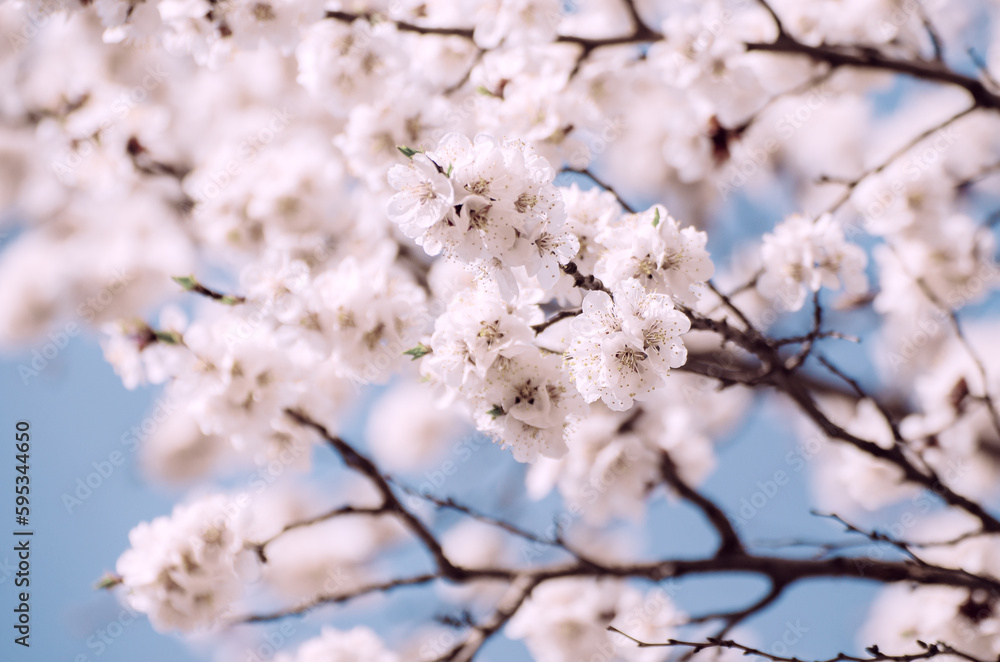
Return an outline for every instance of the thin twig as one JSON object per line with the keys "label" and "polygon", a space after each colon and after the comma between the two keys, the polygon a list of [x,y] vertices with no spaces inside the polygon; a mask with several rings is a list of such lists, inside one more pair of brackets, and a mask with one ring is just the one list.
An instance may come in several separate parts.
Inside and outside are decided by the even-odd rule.
{"label": "thin twig", "polygon": [[897,421],[888,408],[877,399],[868,394],[861,386],[859,382],[849,376],[830,361],[821,355],[817,355],[817,359],[826,369],[849,385],[857,395],[859,399],[868,400],[874,404],[890,429],[895,443],[900,444],[906,444],[898,425]]}
{"label": "thin twig", "polygon": [[691,618],[689,622],[694,624],[717,620],[723,620],[723,626],[715,636],[723,637],[736,626],[750,617],[763,611],[777,600],[783,594],[787,584],[772,582],[768,591],[758,600],[743,609],[727,612],[706,614],[698,617]]}
{"label": "thin twig", "polygon": [[553,316],[541,323],[533,325],[531,327],[537,335],[549,327],[563,320],[575,317],[582,313],[582,309],[577,308],[575,309],[561,310],[554,314]]}
{"label": "thin twig", "polygon": [[734,327],[724,319],[720,320],[705,317],[683,306],[677,307],[689,317],[692,329],[714,332],[759,358],[765,371],[763,379],[787,395],[829,437],[849,444],[877,458],[886,460],[900,468],[905,479],[932,490],[937,496],[950,505],[965,511],[980,520],[985,531],[1000,532],[1000,521],[977,502],[959,494],[943,483],[933,471],[918,469],[906,456],[899,445],[886,449],[874,442],[858,437],[832,421],[819,407],[809,390],[803,386],[794,373],[784,368],[775,347],[757,334],[750,334]]}
{"label": "thin twig", "polygon": [[[457,503],[451,498],[441,499],[409,487],[399,486],[404,492],[422,499],[441,509],[446,509],[461,513],[476,520],[503,530],[529,541],[552,546],[559,546],[558,542],[554,540],[543,538],[531,532],[521,528],[509,522],[483,514],[467,506]],[[391,481],[398,485],[398,483],[390,478]]]}
{"label": "thin twig", "polygon": [[819,289],[813,292],[812,300],[813,306],[813,319],[812,328],[805,338],[798,353],[796,353],[786,365],[788,369],[793,371],[798,369],[807,359],[811,353],[816,340],[820,337],[823,317],[823,309],[819,299]]}
{"label": "thin twig", "polygon": [[489,619],[485,623],[473,626],[473,631],[467,639],[461,642],[445,654],[437,658],[432,662],[471,662],[480,649],[485,645],[489,638],[501,629],[520,608],[533,590],[540,582],[533,579],[527,579],[513,585],[505,597]]}
{"label": "thin twig", "polygon": [[570,172],[586,176],[593,181],[596,185],[612,194],[625,211],[632,214],[636,213],[636,210],[623,199],[611,185],[598,178],[590,169],[586,168],[581,169],[568,167],[563,169],[562,172]]}
{"label": "thin twig", "polygon": [[440,577],[436,574],[422,574],[364,586],[344,594],[320,596],[310,601],[291,608],[260,614],[246,616],[233,621],[239,623],[255,623],[272,621],[292,616],[302,615],[320,606],[341,603],[369,594],[387,592],[399,587],[418,586],[433,582]]}
{"label": "thin twig", "polygon": [[918,2],[918,8],[920,15],[921,21],[931,43],[932,49],[933,61],[943,65],[944,63],[944,53],[943,42],[939,33],[922,3]]}
{"label": "thin twig", "polygon": [[[871,657],[861,657],[840,653],[834,657],[815,662],[912,662],[929,659],[942,655],[953,655],[971,662],[988,662],[985,660],[960,651],[945,643],[939,642],[935,644],[923,644],[924,652],[901,655],[889,655],[882,653],[876,645],[866,648]],[[740,651],[745,655],[752,655],[776,662],[804,662],[801,658],[782,656],[738,643],[732,640],[709,638],[702,642],[691,642],[674,639],[656,643],[644,642],[610,625],[607,629],[619,634],[634,642],[639,648],[656,647],[691,647],[697,652],[712,648],[722,648]]]}
{"label": "thin twig", "polygon": [[[375,12],[362,12],[354,13],[336,10],[327,10],[324,18],[350,23],[360,20],[364,20],[373,23],[385,22],[392,23],[399,31],[426,35],[453,36],[473,40],[474,36],[474,29],[470,27],[438,27],[421,25],[399,20],[394,20]],[[602,38],[588,38],[571,35],[558,35],[556,42],[578,44],[588,51],[598,48],[609,46],[646,43],[663,39],[663,35],[641,24],[632,32],[625,35]]]}
{"label": "thin twig", "polygon": [[815,511],[811,512],[816,516],[831,519],[841,524],[848,532],[855,533],[864,536],[873,542],[884,542],[898,549],[920,565],[929,566],[927,562],[917,556],[909,547],[906,543],[895,539],[887,535],[877,531],[871,531],[862,529],[857,526],[850,523],[840,516],[834,513],[826,514]]}
{"label": "thin twig", "polygon": [[377,516],[393,513],[385,507],[373,508],[362,508],[351,506],[341,506],[311,518],[293,522],[285,525],[276,533],[263,541],[255,543],[246,542],[245,547],[254,550],[261,562],[267,563],[267,559],[265,551],[266,547],[286,533],[296,529],[306,527],[346,515],[360,515]]}

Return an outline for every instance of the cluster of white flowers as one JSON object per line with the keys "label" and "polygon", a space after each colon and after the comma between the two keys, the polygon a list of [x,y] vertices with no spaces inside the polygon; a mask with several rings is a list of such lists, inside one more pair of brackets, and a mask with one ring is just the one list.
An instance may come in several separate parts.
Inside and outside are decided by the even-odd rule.
{"label": "cluster of white flowers", "polygon": [[549,289],[559,277],[559,267],[566,264],[578,252],[579,244],[575,236],[564,228],[566,216],[562,197],[552,182],[555,174],[546,160],[519,141],[500,142],[490,136],[479,135],[474,142],[459,134],[449,134],[442,139],[435,149],[424,154],[413,153],[410,166],[397,165],[389,171],[389,182],[398,192],[389,201],[389,216],[409,238],[413,238],[431,255],[444,253],[495,277],[505,299],[511,299],[518,291],[512,268],[522,267],[528,277],[535,277],[542,288]]}
{"label": "cluster of white flowers", "polygon": [[170,517],[159,517],[148,523],[141,523],[128,534],[131,548],[119,558],[116,569],[127,592],[127,600],[133,608],[148,615],[153,625],[159,630],[190,630],[210,626],[226,615],[242,594],[244,581],[239,570],[244,547],[240,526],[241,511],[238,500],[216,495],[191,504],[178,506]]}
{"label": "cluster of white flowers", "polygon": [[423,373],[434,382],[443,386],[447,400],[460,396],[473,416],[478,428],[493,435],[512,450],[515,458],[523,462],[536,460],[539,455],[557,456],[565,453],[564,432],[570,421],[582,417],[587,411],[578,393],[572,388],[560,357],[534,345],[534,332],[529,325],[533,318],[537,321],[541,314],[536,306],[509,304],[503,301],[494,286],[482,284],[456,295],[446,312],[437,319],[422,365]]}
{"label": "cluster of white flowers", "polygon": [[684,365],[687,351],[679,337],[690,329],[690,320],[675,309],[668,296],[647,292],[638,280],[629,278],[618,285],[611,296],[603,292],[588,293],[583,302],[583,313],[573,324],[576,334],[569,347],[567,359],[579,390],[590,403],[600,398],[612,410],[622,411],[631,408],[634,398],[644,399],[659,386],[663,385],[670,369]]}
{"label": "cluster of white flowers", "polygon": [[[482,135],[473,143],[463,136],[447,135],[432,152],[410,154],[411,164],[394,166],[389,178],[397,192],[390,200],[389,213],[402,231],[432,254],[442,251],[478,272],[478,284],[454,295],[426,345],[421,345],[422,373],[444,389],[448,402],[460,396],[480,429],[496,437],[521,461],[533,461],[540,455],[556,458],[566,453],[565,432],[588,412],[583,403],[601,399],[614,410],[626,410],[664,384],[670,369],[683,365],[687,354],[681,339],[691,323],[673,302],[695,303],[713,267],[705,249],[706,235],[691,228],[682,229],[662,206],[622,217],[611,199],[552,186],[550,167],[521,143],[501,143]],[[568,327],[569,339],[559,339],[564,356],[533,329],[544,321],[540,304],[573,288],[572,274],[601,275],[614,292],[591,291],[582,299],[582,312]],[[579,256],[579,263],[560,280],[559,267]]]}
{"label": "cluster of white flowers", "polygon": [[764,235],[762,250],[763,272],[757,283],[758,289],[769,298],[780,297],[791,311],[801,309],[808,292],[817,292],[822,288],[839,289],[842,285],[849,295],[860,296],[867,291],[867,278],[864,271],[867,261],[866,255],[861,248],[846,241],[842,230],[832,216],[827,214],[814,221],[801,215],[792,215],[776,227],[774,233]]}
{"label": "cluster of white flowers", "polygon": [[629,215],[620,222],[606,228],[596,240],[609,249],[594,266],[594,273],[605,282],[616,283],[631,278],[638,279],[645,289],[668,295],[685,305],[692,306],[699,300],[706,281],[713,275],[714,268],[705,249],[707,235],[691,227],[681,229],[678,221],[670,216],[662,205],[657,205],[642,213]]}
{"label": "cluster of white flowers", "polygon": [[[179,311],[168,309],[156,330],[141,322],[109,326],[105,354],[130,389],[143,382],[167,383],[167,397],[172,407],[195,419],[203,435],[228,440],[237,452],[260,464],[277,460],[285,467],[309,465],[302,429],[287,420],[286,410],[315,403],[316,416],[332,425],[351,392],[368,383],[383,383],[407,364],[405,353],[430,325],[424,305],[425,292],[406,271],[392,265],[394,256],[382,243],[363,262],[347,256],[337,264],[313,263],[312,267],[301,259],[266,260],[243,271],[248,294],[245,302],[230,300],[231,309],[204,316],[189,324]],[[193,279],[180,279],[186,288],[197,287]],[[157,435],[164,444],[175,445],[170,436]]]}

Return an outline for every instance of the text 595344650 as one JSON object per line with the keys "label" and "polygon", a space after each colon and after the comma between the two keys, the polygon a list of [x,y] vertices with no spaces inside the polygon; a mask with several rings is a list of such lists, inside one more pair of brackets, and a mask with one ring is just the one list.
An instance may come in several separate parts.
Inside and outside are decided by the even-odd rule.
{"label": "text 595344650", "polygon": [[30,521],[30,477],[29,472],[30,444],[29,423],[25,421],[17,421],[14,444],[15,459],[14,510],[13,548],[18,563],[14,586],[19,589],[15,596],[14,619],[15,643],[29,648],[30,626],[30,545],[33,532],[29,529]]}

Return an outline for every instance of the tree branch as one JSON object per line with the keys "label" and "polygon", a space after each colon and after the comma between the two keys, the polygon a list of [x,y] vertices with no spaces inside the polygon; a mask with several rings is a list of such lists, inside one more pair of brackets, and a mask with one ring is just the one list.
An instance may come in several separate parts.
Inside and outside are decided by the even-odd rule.
{"label": "tree branch", "polygon": [[[871,657],[859,657],[839,652],[835,657],[815,662],[912,662],[929,659],[942,655],[950,655],[959,657],[971,662],[988,662],[982,659],[960,651],[947,644],[940,642],[928,645],[918,641],[924,651],[919,653],[900,655],[888,655],[881,652],[876,645],[866,649]],[[751,655],[775,662],[804,662],[799,658],[782,656],[744,645],[731,640],[708,638],[702,642],[692,642],[670,639],[661,643],[651,643],[641,641],[610,625],[607,630],[615,632],[635,642],[639,648],[658,647],[685,647],[692,648],[694,653],[713,648],[733,649],[741,652],[745,655]]]}
{"label": "tree branch", "polygon": [[776,349],[764,338],[757,333],[743,331],[734,327],[726,319],[718,320],[705,317],[685,307],[679,307],[689,318],[692,329],[712,331],[758,357],[765,369],[765,374],[760,378],[787,395],[828,437],[845,442],[877,458],[885,460],[899,467],[903,472],[905,479],[929,489],[939,496],[945,503],[965,511],[980,520],[984,530],[993,533],[1000,533],[1000,521],[992,515],[980,504],[955,492],[941,481],[933,471],[921,471],[905,455],[899,445],[886,449],[871,441],[859,438],[833,422],[822,412],[809,390],[797,377],[796,373],[784,366]]}
{"label": "tree branch", "polygon": [[968,92],[977,107],[1000,110],[1000,97],[993,93],[979,80],[956,72],[936,61],[908,60],[886,55],[875,49],[846,46],[823,45],[813,46],[803,43],[781,31],[773,42],[750,42],[745,44],[747,50],[804,56],[818,62],[824,62],[833,67],[847,67],[898,73],[924,80],[958,87]]}
{"label": "tree branch", "polygon": [[[360,20],[365,20],[373,23],[380,22],[390,22],[400,31],[426,35],[453,36],[472,40],[474,36],[474,29],[464,27],[441,27],[425,26],[403,21],[390,19],[375,12],[362,12],[354,13],[336,10],[327,10],[324,18],[350,23]],[[580,45],[586,53],[599,47],[646,43],[663,39],[663,35],[640,22],[632,33],[615,37],[599,38],[588,38],[571,35],[557,35],[556,42],[567,43]]]}
{"label": "tree branch", "polygon": [[317,432],[334,448],[344,461],[345,465],[368,477],[378,490],[383,500],[381,508],[392,511],[401,521],[424,545],[432,555],[441,574],[445,577],[453,579],[461,579],[466,571],[454,565],[446,556],[439,542],[420,520],[406,509],[396,497],[386,479],[375,465],[342,439],[329,433],[325,426],[313,420],[304,413],[289,409],[285,413],[298,423]]}
{"label": "tree branch", "polygon": [[660,465],[661,474],[666,482],[683,498],[702,511],[719,536],[720,540],[716,556],[728,554],[744,554],[744,548],[738,534],[725,514],[714,502],[690,486],[680,477],[677,467],[667,451],[662,451]]}

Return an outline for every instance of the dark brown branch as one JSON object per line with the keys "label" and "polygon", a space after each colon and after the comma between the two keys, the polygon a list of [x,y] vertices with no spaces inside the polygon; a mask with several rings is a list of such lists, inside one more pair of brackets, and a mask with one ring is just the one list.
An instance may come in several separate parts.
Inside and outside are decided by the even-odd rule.
{"label": "dark brown branch", "polygon": [[623,0],[626,10],[633,25],[633,35],[645,35],[651,39],[661,39],[662,36],[650,29],[648,25],[641,16],[636,5],[635,0]]}
{"label": "dark brown branch", "polygon": [[744,554],[744,548],[738,534],[724,512],[710,499],[706,497],[686,483],[679,474],[678,468],[668,453],[664,450],[661,454],[660,468],[661,474],[669,486],[673,489],[684,499],[688,501],[702,512],[720,537],[719,545],[716,555],[737,554]]}
{"label": "dark brown branch", "polygon": [[817,62],[824,62],[833,67],[846,67],[899,73],[924,80],[958,87],[968,92],[977,107],[1000,110],[1000,97],[993,93],[979,80],[956,72],[935,61],[900,59],[869,48],[827,45],[813,46],[801,42],[782,31],[773,42],[751,42],[746,44],[746,50],[805,56]]}
{"label": "dark brown branch", "polygon": [[528,580],[521,586],[512,586],[510,590],[513,597],[498,606],[490,618],[486,623],[473,626],[473,631],[468,638],[440,657],[432,662],[471,662],[484,644],[508,622],[522,605],[539,582],[532,580]]}
{"label": "dark brown branch", "polygon": [[937,29],[934,25],[923,4],[918,4],[919,9],[921,16],[921,21],[930,41],[932,49],[932,54],[934,61],[944,64],[944,53],[943,42]]}
{"label": "dark brown branch", "polygon": [[818,355],[817,358],[820,363],[832,373],[848,384],[857,395],[859,399],[866,399],[874,403],[880,414],[887,424],[891,431],[895,443],[904,445],[905,441],[899,428],[898,422],[896,417],[890,409],[878,400],[869,395],[860,385],[856,380],[850,377],[822,355]]}
{"label": "dark brown branch", "polygon": [[920,565],[930,565],[919,557],[909,548],[908,544],[875,530],[870,531],[862,529],[850,523],[840,516],[834,513],[826,514],[820,513],[813,511],[815,515],[833,520],[839,523],[844,527],[846,531],[864,536],[871,541],[876,543],[883,542],[894,547]]}
{"label": "dark brown branch", "polygon": [[423,26],[401,21],[387,19],[373,12],[366,12],[354,13],[332,10],[327,10],[324,18],[337,20],[348,23],[352,23],[358,20],[365,20],[370,22],[387,21],[393,23],[399,31],[431,35],[462,37],[471,40],[474,32],[472,28],[450,27],[439,27]]}
{"label": "dark brown branch", "polygon": [[146,147],[142,145],[136,136],[131,136],[126,144],[126,152],[137,172],[147,175],[160,175],[170,177],[181,183],[191,171],[190,167],[172,164],[155,159]]}
{"label": "dark brown branch", "polygon": [[746,330],[753,330],[756,334],[756,330],[753,325],[743,312],[733,303],[730,296],[723,293],[717,288],[710,279],[706,284],[709,289],[721,300],[722,304],[734,314],[745,326]]}
{"label": "dark brown branch", "polygon": [[[355,13],[333,10],[328,10],[325,14],[325,18],[351,23],[361,19],[371,22],[391,22],[399,31],[427,35],[454,36],[472,40],[474,35],[474,28],[460,27],[438,27],[419,25],[405,21],[393,20],[373,12],[363,12]],[[558,35],[556,42],[578,44],[587,52],[600,47],[609,46],[646,43],[663,39],[663,35],[641,24],[632,33],[615,37],[599,38],[588,38],[571,35]]]}
{"label": "dark brown branch", "polygon": [[708,614],[690,619],[690,623],[702,623],[715,620],[723,620],[723,626],[716,636],[723,637],[737,625],[750,617],[763,611],[777,600],[783,594],[787,584],[772,583],[766,594],[760,599],[743,609],[728,612]]}
{"label": "dark brown branch", "polygon": [[813,321],[812,328],[805,338],[799,351],[790,361],[787,365],[789,370],[795,370],[805,363],[808,357],[811,353],[816,340],[820,337],[823,315],[823,309],[819,299],[819,289],[813,292],[812,300],[813,306]]}
{"label": "dark brown branch", "polygon": [[602,291],[610,295],[610,290],[603,284],[601,280],[592,275],[585,275],[579,272],[577,265],[571,261],[564,265],[560,265],[562,272],[574,278],[574,286],[584,290],[595,291]]}
{"label": "dark brown branch", "polygon": [[783,557],[750,555],[744,552],[734,552],[703,559],[672,559],[647,563],[607,565],[592,561],[578,561],[568,564],[531,569],[495,568],[470,568],[453,577],[446,577],[441,572],[397,579],[367,586],[347,593],[320,597],[308,603],[282,611],[242,618],[241,622],[267,621],[300,614],[326,604],[345,602],[353,598],[398,587],[427,584],[439,580],[461,583],[482,580],[513,582],[520,580],[539,584],[550,580],[569,577],[592,577],[641,578],[656,582],[666,579],[695,575],[728,573],[755,574],[768,578],[775,585],[787,585],[808,579],[831,578],[857,579],[885,583],[904,582],[921,585],[944,585],[973,590],[980,589],[1000,594],[1000,580],[957,569],[878,559],[836,557],[824,559],[799,559]]}
{"label": "dark brown branch", "polygon": [[531,327],[537,335],[549,327],[563,320],[575,317],[582,313],[582,309],[570,309],[556,312],[553,316],[541,323],[533,325]]}
{"label": "dark brown branch", "polygon": [[925,548],[951,546],[972,538],[987,535],[983,530],[978,530],[969,531],[945,540],[924,542],[908,541],[901,541],[909,547],[916,548]]}
{"label": "dark brown branch", "polygon": [[877,458],[885,460],[901,468],[905,479],[929,489],[946,503],[967,512],[980,520],[984,529],[993,532],[1000,532],[1000,522],[979,503],[957,493],[945,484],[931,471],[921,471],[905,456],[898,445],[886,450],[874,442],[859,438],[831,421],[819,408],[812,396],[798,386],[794,377],[782,371],[775,371],[771,377],[772,383],[791,398],[822,430],[828,437],[845,442]]}
{"label": "dark brown branch", "polygon": [[772,19],[776,26],[779,37],[787,34],[786,33],[783,23],[776,12],[767,0],[758,0],[758,3],[765,9]]}

